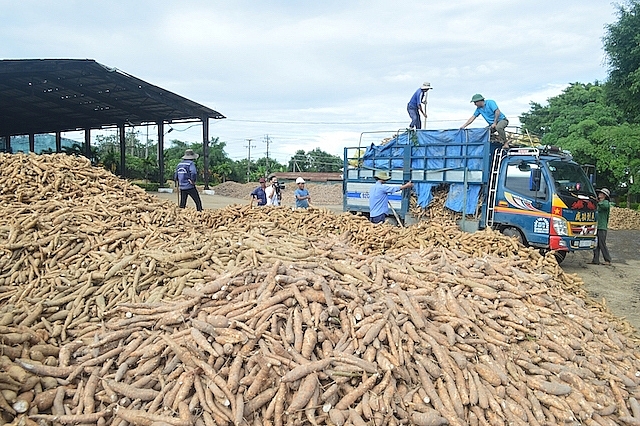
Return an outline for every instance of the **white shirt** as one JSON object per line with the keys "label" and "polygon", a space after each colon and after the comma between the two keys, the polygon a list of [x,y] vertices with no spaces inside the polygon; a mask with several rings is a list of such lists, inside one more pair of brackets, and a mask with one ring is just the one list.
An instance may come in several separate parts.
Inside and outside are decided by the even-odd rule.
{"label": "white shirt", "polygon": [[274,186],[270,184],[265,190],[267,201],[266,205],[269,206],[279,206],[280,204],[280,200],[279,200]]}

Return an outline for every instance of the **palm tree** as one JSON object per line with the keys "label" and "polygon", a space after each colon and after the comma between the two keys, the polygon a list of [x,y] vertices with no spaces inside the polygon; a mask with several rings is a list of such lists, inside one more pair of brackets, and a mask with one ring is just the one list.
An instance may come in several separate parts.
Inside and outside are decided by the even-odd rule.
{"label": "palm tree", "polygon": [[215,173],[221,177],[222,181],[222,182],[226,182],[227,178],[232,174],[233,170],[230,163],[221,163],[213,168]]}

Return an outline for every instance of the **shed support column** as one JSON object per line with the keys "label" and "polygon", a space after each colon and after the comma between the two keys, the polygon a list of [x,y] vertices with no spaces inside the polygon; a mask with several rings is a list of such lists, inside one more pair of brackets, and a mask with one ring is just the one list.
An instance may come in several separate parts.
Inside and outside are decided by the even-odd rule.
{"label": "shed support column", "polygon": [[56,153],[60,153],[62,152],[61,141],[61,132],[59,131],[58,130],[55,134],[55,147]]}
{"label": "shed support column", "polygon": [[29,136],[29,152],[35,152],[35,135],[32,133],[30,133]]}
{"label": "shed support column", "polygon": [[12,153],[11,144],[11,136],[5,136],[5,152],[10,153]]}
{"label": "shed support column", "polygon": [[119,136],[120,158],[120,175],[122,178],[126,178],[126,145],[125,124],[121,124],[119,127]]}
{"label": "shed support column", "polygon": [[157,159],[159,174],[158,178],[160,187],[165,187],[164,166],[164,123],[165,122],[161,121],[156,122],[158,131],[158,146]]}
{"label": "shed support column", "polygon": [[203,129],[203,151],[204,173],[204,189],[207,190],[209,189],[209,180],[210,176],[209,169],[209,117],[202,117]]}
{"label": "shed support column", "polygon": [[91,160],[91,146],[90,142],[91,136],[91,130],[90,128],[86,128],[85,130],[84,128],[85,136],[85,141],[84,145],[85,151],[85,156],[89,159]]}

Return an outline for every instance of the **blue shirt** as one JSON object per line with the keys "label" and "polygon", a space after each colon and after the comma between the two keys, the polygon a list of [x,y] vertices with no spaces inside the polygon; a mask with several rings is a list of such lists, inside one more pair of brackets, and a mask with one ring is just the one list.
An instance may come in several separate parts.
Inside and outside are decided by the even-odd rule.
{"label": "blue shirt", "polygon": [[422,89],[418,89],[413,95],[410,100],[408,104],[408,107],[415,108],[417,109],[422,100],[423,96],[423,93],[427,93],[426,92],[426,90],[423,92]]}
{"label": "blue shirt", "polygon": [[[489,125],[493,124],[495,119],[495,111],[499,109],[495,101],[491,100],[485,100],[483,108],[477,107],[474,113],[475,117],[482,115]],[[498,121],[505,120],[506,116],[501,112],[500,113]]]}
{"label": "blue shirt", "polygon": [[195,187],[195,183],[197,179],[197,172],[194,160],[183,160],[176,166],[176,171],[174,175],[174,180],[178,180],[179,189],[184,190],[191,189]]}
{"label": "blue shirt", "polygon": [[294,194],[296,201],[296,208],[308,208],[309,204],[307,199],[303,199],[303,200],[298,199],[298,196],[303,197],[305,197],[309,195],[309,193],[307,189],[301,189],[299,188],[295,190]]}
{"label": "blue shirt", "polygon": [[378,216],[382,214],[386,214],[388,210],[388,195],[400,191],[400,185],[388,185],[381,182],[383,181],[378,181],[370,188],[369,197],[370,216],[373,217]]}
{"label": "blue shirt", "polygon": [[267,199],[265,191],[266,190],[261,187],[263,186],[259,186],[251,192],[251,194],[252,198],[256,198],[258,201],[257,206],[262,206],[266,205]]}

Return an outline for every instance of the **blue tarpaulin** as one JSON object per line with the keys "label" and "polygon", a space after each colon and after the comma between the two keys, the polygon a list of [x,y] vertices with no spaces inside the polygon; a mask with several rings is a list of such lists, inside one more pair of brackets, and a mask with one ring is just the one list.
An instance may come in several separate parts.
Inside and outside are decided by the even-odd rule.
{"label": "blue tarpaulin", "polygon": [[435,185],[430,183],[426,183],[418,182],[420,183],[415,183],[413,188],[416,193],[417,197],[417,202],[420,207],[425,208],[427,207],[433,198],[432,193],[432,189]]}
{"label": "blue tarpaulin", "polygon": [[[368,148],[363,156],[363,167],[375,170],[404,170],[404,150],[407,145],[411,145],[411,170],[423,170],[431,172],[438,172],[454,170],[479,171],[483,170],[485,150],[489,148],[489,128],[474,128],[462,130],[421,130],[414,132],[406,132],[398,135],[383,145],[372,145]],[[431,189],[438,185],[439,181],[428,181],[426,182],[414,182],[414,190],[418,197],[418,203],[422,208],[427,207],[432,198]],[[445,206],[455,211],[460,212],[464,203],[464,185],[452,183]],[[475,214],[479,193],[481,186],[476,184],[468,184],[466,214]]]}
{"label": "blue tarpaulin", "polygon": [[[461,212],[464,202],[464,184],[451,184],[447,198],[445,202],[445,207],[457,212]],[[469,184],[467,187],[467,192],[465,214],[475,214],[477,210],[478,198],[481,187],[481,185],[473,184]]]}
{"label": "blue tarpaulin", "polygon": [[411,145],[411,169],[437,170],[444,169],[458,169],[464,166],[464,159],[467,159],[467,170],[482,170],[483,164],[484,149],[486,149],[489,132],[488,128],[461,130],[422,130],[417,132],[405,133],[400,134],[384,145],[372,145],[368,148],[363,156],[363,167],[378,170],[400,169],[404,167],[403,153],[405,145]]}

